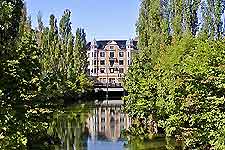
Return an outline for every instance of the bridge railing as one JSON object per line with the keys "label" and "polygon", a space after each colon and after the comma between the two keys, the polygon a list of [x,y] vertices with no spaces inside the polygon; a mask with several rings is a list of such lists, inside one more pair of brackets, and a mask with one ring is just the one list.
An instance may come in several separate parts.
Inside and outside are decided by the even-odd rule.
{"label": "bridge railing", "polygon": [[[95,85],[93,86],[98,87],[107,87],[107,83],[97,82],[93,84]],[[108,83],[108,87],[111,87],[109,88],[114,87],[122,87],[122,84],[120,83]]]}

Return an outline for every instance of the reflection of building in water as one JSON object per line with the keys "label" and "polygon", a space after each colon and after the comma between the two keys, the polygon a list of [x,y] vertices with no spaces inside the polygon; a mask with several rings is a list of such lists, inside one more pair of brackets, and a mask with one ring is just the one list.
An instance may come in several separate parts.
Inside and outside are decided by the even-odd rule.
{"label": "reflection of building in water", "polygon": [[92,140],[95,140],[96,137],[115,141],[119,139],[121,135],[121,130],[126,129],[130,126],[131,122],[131,120],[128,116],[128,115],[123,113],[121,110],[121,106],[109,107],[105,107],[107,106],[103,107],[98,107],[93,110],[93,114],[90,114],[89,118],[87,120],[87,125],[89,129],[90,137],[91,135]]}

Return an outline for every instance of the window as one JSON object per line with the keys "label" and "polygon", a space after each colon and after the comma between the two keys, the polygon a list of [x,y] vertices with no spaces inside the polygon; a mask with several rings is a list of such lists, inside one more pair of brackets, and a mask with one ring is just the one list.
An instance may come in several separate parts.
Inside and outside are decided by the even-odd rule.
{"label": "window", "polygon": [[119,60],[119,65],[123,65],[124,64],[123,60]]}
{"label": "window", "polygon": [[93,51],[92,53],[92,58],[93,56]]}
{"label": "window", "polygon": [[114,52],[110,52],[110,57],[113,58],[114,56]]}
{"label": "window", "polygon": [[105,65],[105,60],[100,60],[100,65]]}
{"label": "window", "polygon": [[93,45],[92,48],[93,49],[97,48],[97,46],[95,45]]}
{"label": "window", "polygon": [[90,57],[90,53],[88,53],[88,59]]}
{"label": "window", "polygon": [[128,57],[130,57],[130,53],[128,51]]}
{"label": "window", "polygon": [[105,52],[100,52],[100,57],[105,57]]}
{"label": "window", "polygon": [[114,64],[114,60],[110,60],[110,66],[113,66]]}
{"label": "window", "polygon": [[97,52],[95,52],[94,55],[94,57],[97,57]]}
{"label": "window", "polygon": [[119,68],[119,73],[124,73],[124,69],[123,68]]}
{"label": "window", "polygon": [[110,50],[113,50],[114,48],[114,46],[110,46]]}
{"label": "window", "polygon": [[119,57],[123,57],[124,55],[124,53],[123,52],[119,52]]}
{"label": "window", "polygon": [[130,61],[128,59],[128,65],[130,65]]}
{"label": "window", "polygon": [[94,60],[94,65],[97,65],[97,60]]}
{"label": "window", "polygon": [[110,68],[110,73],[114,73],[114,68]]}
{"label": "window", "polygon": [[109,82],[111,83],[115,83],[115,78],[109,78]]}
{"label": "window", "polygon": [[119,71],[119,69],[117,68],[115,68],[115,71]]}
{"label": "window", "polygon": [[100,73],[105,73],[105,69],[103,68],[101,68],[100,71]]}
{"label": "window", "polygon": [[94,68],[94,73],[97,73],[97,70],[98,69]]}

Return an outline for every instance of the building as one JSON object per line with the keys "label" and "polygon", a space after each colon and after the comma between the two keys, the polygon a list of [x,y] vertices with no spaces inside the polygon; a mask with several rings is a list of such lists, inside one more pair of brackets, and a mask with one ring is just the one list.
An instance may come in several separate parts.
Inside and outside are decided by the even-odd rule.
{"label": "building", "polygon": [[137,40],[105,40],[97,41],[94,39],[93,41],[88,43],[87,45],[88,51],[87,53],[88,57],[88,71],[89,75],[95,79],[95,83],[101,84],[105,85],[103,84],[109,83],[110,86],[117,85],[121,85],[121,80],[125,72],[126,73],[128,69],[128,68],[132,61],[131,56],[135,53],[137,52]]}

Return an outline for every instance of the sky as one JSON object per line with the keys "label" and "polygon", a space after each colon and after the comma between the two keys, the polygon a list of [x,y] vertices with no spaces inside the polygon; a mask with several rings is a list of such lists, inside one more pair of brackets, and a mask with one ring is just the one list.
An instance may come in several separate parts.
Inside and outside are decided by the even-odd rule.
{"label": "sky", "polygon": [[45,25],[49,25],[49,15],[54,14],[59,21],[65,9],[70,9],[72,13],[71,22],[72,22],[73,32],[75,33],[77,27],[81,27],[85,29],[87,36],[87,40],[90,41],[94,39],[98,40],[125,39],[134,38],[136,35],[136,30],[135,25],[137,21],[139,8],[139,0],[25,0],[27,5],[29,15],[32,17],[32,23],[35,28],[37,25],[37,15],[39,11],[41,12]]}

